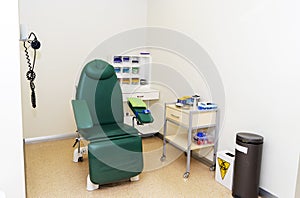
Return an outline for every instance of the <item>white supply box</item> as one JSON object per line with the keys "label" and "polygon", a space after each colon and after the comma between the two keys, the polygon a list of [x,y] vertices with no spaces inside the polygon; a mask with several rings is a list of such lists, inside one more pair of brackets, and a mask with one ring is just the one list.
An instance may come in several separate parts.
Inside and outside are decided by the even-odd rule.
{"label": "white supply box", "polygon": [[227,150],[223,150],[225,151],[221,151],[217,152],[216,167],[215,176],[215,180],[230,190],[232,190],[233,171],[234,169],[234,154],[231,152]]}

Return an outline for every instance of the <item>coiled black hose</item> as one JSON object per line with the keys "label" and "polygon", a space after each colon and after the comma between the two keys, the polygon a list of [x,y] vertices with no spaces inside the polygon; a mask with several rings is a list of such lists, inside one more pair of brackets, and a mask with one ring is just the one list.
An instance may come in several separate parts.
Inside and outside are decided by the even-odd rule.
{"label": "coiled black hose", "polygon": [[[35,86],[34,81],[36,77],[36,75],[34,71],[35,62],[36,56],[36,49],[34,49],[34,54],[32,66],[31,63],[30,58],[26,44],[27,41],[24,41],[23,45],[25,49],[25,54],[29,70],[28,71],[26,74],[26,79],[30,81],[31,97],[31,101],[33,109],[34,108],[36,108],[36,101]],[[35,36],[32,32],[29,37],[33,34]],[[36,41],[36,36],[35,39]]]}

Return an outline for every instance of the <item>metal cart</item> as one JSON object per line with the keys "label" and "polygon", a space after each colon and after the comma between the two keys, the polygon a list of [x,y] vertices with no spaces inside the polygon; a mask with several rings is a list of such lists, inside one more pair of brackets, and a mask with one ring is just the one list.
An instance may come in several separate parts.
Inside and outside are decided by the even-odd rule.
{"label": "metal cart", "polygon": [[[201,110],[195,109],[191,107],[187,109],[181,107],[177,107],[174,103],[165,103],[164,110],[164,120],[163,143],[163,152],[161,157],[161,161],[164,161],[166,158],[166,144],[167,142],[179,149],[186,152],[187,156],[186,167],[186,171],[183,176],[184,178],[188,178],[190,174],[190,165],[191,151],[194,150],[213,146],[214,148],[213,164],[210,168],[210,170],[215,170],[216,160],[216,155],[218,143],[219,127],[218,125],[219,121],[219,109]],[[192,141],[192,131],[196,129],[201,129],[210,128],[214,126],[214,141],[211,143],[199,145]],[[170,122],[176,125],[183,127],[187,129],[187,134],[183,134],[167,135],[167,122]]]}

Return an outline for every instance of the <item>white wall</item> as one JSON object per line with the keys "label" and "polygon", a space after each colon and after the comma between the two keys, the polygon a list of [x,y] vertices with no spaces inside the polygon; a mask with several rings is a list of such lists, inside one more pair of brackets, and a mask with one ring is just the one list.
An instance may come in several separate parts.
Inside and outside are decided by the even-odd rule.
{"label": "white wall", "polygon": [[21,78],[22,86],[22,101],[24,125],[24,137],[27,138],[71,133],[75,131],[75,127],[70,101],[74,93],[75,82],[79,71],[89,55],[101,42],[118,33],[130,29],[146,25],[147,7],[147,0],[129,0],[125,1],[121,0],[96,0],[86,1],[80,0],[76,1],[70,0],[58,1],[60,0],[38,1],[20,0],[20,23],[27,25],[29,30],[35,32],[42,45],[38,52],[36,63],[36,72],[37,76],[35,82],[36,86],[37,104],[37,109],[31,109],[30,98],[30,92],[28,82],[25,77],[27,67],[22,46],[20,47],[21,51],[21,64],[22,74]]}
{"label": "white wall", "polygon": [[1,72],[0,85],[1,93],[0,112],[1,148],[6,149],[1,152],[0,175],[0,192],[3,191],[7,198],[20,197],[20,198],[25,197],[25,183],[23,153],[22,128],[21,106],[20,69],[19,49],[18,0],[12,1],[1,1],[0,6],[0,22],[1,30],[0,34],[2,47],[0,48],[1,64]]}
{"label": "white wall", "polygon": [[[300,107],[299,103],[300,93],[297,88],[300,83],[299,74],[300,28],[299,21],[300,15],[299,10],[300,6],[298,1],[268,0],[240,1],[236,0],[222,1],[203,1],[191,0],[185,1],[163,0],[150,0],[148,4],[148,25],[164,27],[179,31],[189,36],[201,45],[209,54],[220,72],[225,89],[226,101],[225,118],[221,133],[219,149],[227,149],[234,150],[236,132],[242,130],[253,131],[263,135],[265,139],[264,146],[260,187],[279,197],[293,197],[295,193],[299,151],[300,127],[297,123],[300,117]],[[176,69],[181,65],[172,65]]]}

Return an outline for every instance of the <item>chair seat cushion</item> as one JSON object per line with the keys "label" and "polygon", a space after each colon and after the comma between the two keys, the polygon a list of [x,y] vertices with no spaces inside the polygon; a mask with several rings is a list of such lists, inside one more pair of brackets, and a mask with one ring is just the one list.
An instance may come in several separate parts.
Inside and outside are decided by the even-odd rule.
{"label": "chair seat cushion", "polygon": [[123,123],[113,123],[115,124],[95,125],[90,128],[82,130],[79,131],[80,135],[85,139],[89,141],[97,141],[97,140],[117,138],[129,136],[138,136],[138,130],[133,127]]}
{"label": "chair seat cushion", "polygon": [[88,146],[89,169],[91,181],[96,184],[105,184],[114,182],[133,177],[141,173],[143,169],[143,160],[142,141],[140,136],[132,136],[130,137],[122,138],[110,140],[106,140],[91,142]]}

